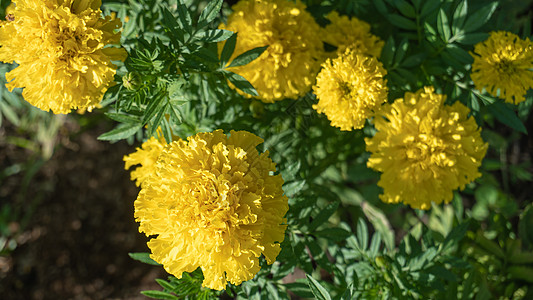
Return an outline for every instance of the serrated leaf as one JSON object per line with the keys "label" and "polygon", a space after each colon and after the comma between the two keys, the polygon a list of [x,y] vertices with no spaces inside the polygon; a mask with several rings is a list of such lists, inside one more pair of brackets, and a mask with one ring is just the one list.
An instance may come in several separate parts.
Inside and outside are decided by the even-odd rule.
{"label": "serrated leaf", "polygon": [[258,47],[247,51],[241,54],[231,61],[231,62],[227,67],[227,68],[240,66],[246,65],[260,56],[268,47],[269,46],[265,46],[263,47]]}
{"label": "serrated leaf", "polygon": [[316,280],[312,277],[310,275],[306,274],[307,280],[308,280],[308,284],[312,292],[316,299],[321,300],[331,300],[331,297],[328,291]]}
{"label": "serrated leaf", "polygon": [[447,16],[444,10],[440,8],[437,18],[437,30],[439,34],[446,43],[450,40],[451,34],[450,26],[449,25]]}
{"label": "serrated leaf", "polygon": [[192,20],[189,11],[188,7],[183,3],[183,0],[177,0],[177,4],[178,22],[185,31],[189,33],[192,33]]}
{"label": "serrated leaf", "polygon": [[136,133],[136,132],[142,128],[142,124],[138,123],[130,123],[128,124],[122,124],[120,125],[116,128],[108,132],[101,135],[96,139],[101,140],[111,141],[125,139],[131,136]]}
{"label": "serrated leaf", "polygon": [[517,115],[509,106],[509,105],[500,101],[497,101],[486,107],[489,111],[497,120],[513,129],[514,129],[522,133],[527,134],[527,129]]}
{"label": "serrated leaf", "polygon": [[145,110],[145,112],[142,119],[142,123],[145,124],[155,116],[158,111],[158,107],[160,106],[163,101],[165,97],[164,95],[158,94],[148,104]]}
{"label": "serrated leaf", "polygon": [[319,213],[313,220],[309,226],[308,231],[312,232],[321,225],[327,222],[330,217],[337,211],[339,204],[339,202],[334,202],[329,204],[324,208]]}
{"label": "serrated leaf", "polygon": [[396,14],[390,14],[388,15],[387,16],[387,20],[392,24],[400,28],[410,30],[416,30],[417,27],[415,22],[400,15]]}
{"label": "serrated leaf", "polygon": [[150,258],[150,254],[148,253],[138,252],[140,253],[128,253],[128,254],[132,259],[148,264],[153,265],[160,266],[162,265],[156,262],[152,259]]}
{"label": "serrated leaf", "polygon": [[221,29],[210,29],[201,32],[195,36],[198,40],[203,41],[208,43],[212,43],[224,41],[231,37],[233,34],[233,32],[227,30]]}
{"label": "serrated leaf", "polygon": [[233,33],[225,42],[222,50],[220,60],[222,68],[223,67],[225,66],[233,54],[235,48],[237,36],[237,33]]}
{"label": "serrated leaf", "polygon": [[[162,8],[163,16],[163,21],[164,27],[165,25],[172,36],[172,37],[183,43],[185,42],[184,35],[179,28],[180,27],[173,14],[165,7]],[[180,46],[175,44],[175,46]]]}
{"label": "serrated leaf", "polygon": [[453,17],[452,26],[452,30],[454,35],[461,31],[466,19],[468,8],[467,0],[464,0],[459,3],[454,12]]}
{"label": "serrated leaf", "polygon": [[484,25],[489,20],[496,9],[499,3],[495,1],[483,7],[470,15],[466,21],[464,28],[465,32],[472,32],[478,29]]}
{"label": "serrated leaf", "polygon": [[214,20],[218,14],[221,9],[222,3],[223,5],[223,0],[211,0],[202,11],[198,20],[198,23],[200,27],[206,26],[206,25]]}
{"label": "serrated leaf", "polygon": [[225,70],[224,70],[223,74],[225,75],[226,79],[228,79],[235,87],[239,89],[245,93],[250,95],[253,96],[258,96],[258,94],[254,87],[245,78],[238,74]]}
{"label": "serrated leaf", "polygon": [[154,290],[149,290],[147,291],[141,291],[141,294],[154,299],[173,300],[179,300],[179,298],[166,292]]}

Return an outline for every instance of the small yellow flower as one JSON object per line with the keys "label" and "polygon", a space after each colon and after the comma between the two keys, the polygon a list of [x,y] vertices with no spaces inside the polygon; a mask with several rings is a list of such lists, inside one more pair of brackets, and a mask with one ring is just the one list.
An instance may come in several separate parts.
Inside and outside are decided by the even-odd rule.
{"label": "small yellow flower", "polygon": [[283,240],[286,227],[284,216],[288,209],[287,197],[283,195],[281,175],[271,175],[275,170],[275,165],[268,156],[268,152],[259,154],[255,147],[264,141],[250,132],[233,130],[228,137],[220,129],[211,133],[200,133],[185,140],[174,141],[166,146],[155,163],[155,169],[143,184],[135,205],[135,218],[140,224],[140,231],[149,236],[156,236],[147,243],[152,252],[151,258],[162,264],[168,272],[180,279],[183,272],[191,272],[201,267],[204,277],[203,286],[218,290],[224,289],[228,281],[236,285],[253,278],[260,268],[259,257],[263,254],[269,264],[273,263],[280,251],[280,244]]}
{"label": "small yellow flower", "polygon": [[246,65],[229,69],[244,77],[254,86],[263,102],[270,103],[287,98],[295,99],[309,91],[313,83],[319,68],[323,50],[322,42],[319,36],[319,26],[307,11],[305,5],[298,0],[294,2],[285,0],[242,0],[232,7],[234,11],[228,18],[227,25],[221,24],[220,27],[238,33],[237,41],[233,58],[247,51],[257,47],[268,46],[267,50],[257,59]]}
{"label": "small yellow flower", "polygon": [[347,16],[341,16],[335,11],[331,11],[326,18],[331,21],[322,31],[323,42],[337,47],[337,54],[340,55],[344,53],[348,49],[354,50],[356,52],[376,57],[380,56],[384,43],[381,39],[370,32],[370,25],[367,23],[354,17],[349,19]]}
{"label": "small yellow flower", "polygon": [[113,83],[116,68],[110,60],[123,60],[126,55],[125,50],[120,48],[104,47],[109,44],[119,44],[120,33],[114,31],[122,26],[119,19],[112,20],[108,15],[105,20],[101,18],[101,0],[13,0],[15,6],[8,20],[0,22],[0,61],[7,63],[17,63],[18,67],[6,74],[8,89],[24,88],[22,95],[31,104],[45,111],[51,110],[55,113],[68,113],[74,109],[91,110],[99,103],[108,87]]}
{"label": "small yellow flower", "polygon": [[507,102],[517,104],[525,100],[525,96],[528,90],[533,88],[533,43],[530,39],[522,40],[516,35],[512,33],[503,31],[491,32],[489,37],[486,41],[476,44],[474,50],[474,59],[471,77],[477,89],[482,90],[484,87],[492,96],[498,96],[499,89],[499,97],[503,99]]}
{"label": "small yellow flower", "polygon": [[313,89],[320,102],[312,107],[319,113],[325,113],[327,117],[331,122],[331,125],[347,131],[364,127],[366,119],[370,118],[374,113],[387,99],[387,93],[386,80],[382,79],[386,75],[386,71],[382,65],[376,58],[357,53],[351,50],[347,50],[344,54],[333,60],[328,59],[323,65],[323,68],[317,76],[317,82]]}
{"label": "small yellow flower", "polygon": [[383,173],[378,183],[384,191],[380,198],[387,203],[405,203],[416,209],[430,209],[432,201],[437,204],[450,202],[453,197],[453,191],[458,188],[463,189],[466,185],[480,176],[478,169],[485,154],[488,146],[481,138],[479,129],[473,117],[468,117],[469,109],[458,101],[450,106],[444,105],[445,95],[435,94],[432,87],[427,87],[414,93],[406,93],[403,99],[398,99],[392,104],[386,104],[374,121],[377,132],[374,137],[365,139],[367,150],[372,153],[367,166]]}
{"label": "small yellow flower", "polygon": [[155,169],[155,164],[159,156],[167,144],[164,138],[155,139],[157,138],[153,137],[149,139],[141,145],[141,148],[136,148],[136,152],[130,154],[124,157],[123,159],[125,163],[125,171],[135,165],[140,165],[132,171],[130,175],[132,181],[136,181],[136,186],[142,186],[146,179],[154,173]]}

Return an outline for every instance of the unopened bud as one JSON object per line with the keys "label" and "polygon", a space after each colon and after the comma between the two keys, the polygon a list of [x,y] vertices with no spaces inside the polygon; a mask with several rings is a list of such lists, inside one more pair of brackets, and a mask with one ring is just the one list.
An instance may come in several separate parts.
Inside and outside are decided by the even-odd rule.
{"label": "unopened bud", "polygon": [[139,74],[135,72],[130,72],[123,76],[122,78],[123,82],[123,86],[127,89],[131,91],[133,91],[137,89],[140,86],[141,82]]}

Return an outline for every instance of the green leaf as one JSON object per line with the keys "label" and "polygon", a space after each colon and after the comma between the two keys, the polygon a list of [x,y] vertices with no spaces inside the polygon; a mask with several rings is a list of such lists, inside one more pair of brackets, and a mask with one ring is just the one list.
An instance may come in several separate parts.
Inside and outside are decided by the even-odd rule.
{"label": "green leaf", "polygon": [[458,33],[462,28],[464,24],[467,15],[468,7],[467,0],[464,0],[459,3],[454,12],[453,17],[452,26],[452,30],[454,35]]}
{"label": "green leaf", "polygon": [[145,110],[145,112],[142,119],[142,124],[145,124],[155,116],[158,112],[158,108],[163,101],[165,97],[165,96],[161,94],[157,94],[148,104]]}
{"label": "green leaf", "polygon": [[526,206],[526,207],[523,211],[520,216],[519,227],[519,233],[521,238],[526,244],[533,245],[533,204],[530,204]]}
{"label": "green leaf", "polygon": [[526,281],[530,283],[533,283],[533,268],[529,267],[521,266],[512,266],[507,269],[507,270],[510,275],[511,278],[516,279],[522,280]]}
{"label": "green leaf", "polygon": [[362,250],[366,250],[368,246],[368,228],[363,218],[359,218],[358,223],[357,230],[357,240]]}
{"label": "green leaf", "polygon": [[387,40],[384,46],[381,54],[380,59],[383,62],[385,67],[389,67],[392,66],[394,58],[394,54],[396,50],[395,43],[395,42],[391,34]]}
{"label": "green leaf", "polygon": [[108,132],[101,135],[96,139],[101,140],[111,141],[125,139],[133,135],[139,130],[142,128],[142,124],[138,123],[131,123],[127,124],[122,124],[120,125],[116,128]]}
{"label": "green leaf", "polygon": [[341,228],[324,228],[326,229],[320,230],[315,232],[315,235],[336,242],[344,241],[345,240],[351,235],[351,233]]}
{"label": "green leaf", "polygon": [[288,197],[292,197],[295,195],[305,186],[306,182],[305,180],[297,180],[299,181],[286,182],[283,186],[283,190]]}
{"label": "green leaf", "polygon": [[471,15],[469,17],[466,21],[464,28],[465,32],[472,32],[476,30],[485,24],[489,20],[496,9],[499,3],[495,1],[483,7],[475,12]]}
{"label": "green leaf", "polygon": [[154,290],[149,290],[147,291],[141,291],[141,294],[154,299],[173,300],[179,300],[179,298],[166,292]]}
{"label": "green leaf", "polygon": [[453,245],[457,245],[460,240],[464,237],[469,226],[469,223],[470,222],[466,221],[454,227],[450,233],[447,236],[444,241],[440,246],[440,250],[442,251],[446,251],[447,249]]}
{"label": "green leaf", "polygon": [[233,33],[233,35],[229,37],[227,41],[225,43],[222,50],[220,59],[221,65],[221,67],[224,67],[232,56],[235,49],[236,41],[237,37],[237,33]]}
{"label": "green leaf", "polygon": [[502,101],[497,101],[492,104],[487,106],[487,108],[489,111],[497,120],[513,129],[514,129],[522,133],[527,134],[527,129],[514,111],[510,108],[510,104],[503,103]]}
{"label": "green leaf", "polygon": [[[183,43],[185,42],[184,35],[179,28],[180,27],[176,20],[176,19],[172,13],[165,7],[162,8],[163,16],[163,24],[168,30],[172,36],[174,38]],[[174,44],[176,45],[174,46],[180,46],[178,45]]]}
{"label": "green leaf", "polygon": [[394,3],[395,5],[401,13],[405,16],[409,18],[414,18],[416,17],[416,13],[414,7],[406,1],[404,0],[395,0]]}
{"label": "green leaf", "polygon": [[329,204],[323,209],[320,212],[313,220],[309,226],[308,230],[311,232],[315,230],[321,225],[327,222],[330,217],[337,211],[339,204],[338,200]]}
{"label": "green leaf", "polygon": [[309,285],[302,282],[295,282],[291,283],[287,283],[283,285],[289,290],[295,294],[300,297],[307,298],[311,298],[315,295],[311,292]]}
{"label": "green leaf", "polygon": [[150,258],[150,254],[148,253],[138,252],[140,253],[128,253],[128,254],[132,259],[148,264],[153,265],[160,266],[162,265],[156,262],[152,259]]}
{"label": "green leaf", "polygon": [[220,42],[226,40],[232,36],[233,32],[227,30],[221,29],[209,29],[211,30],[206,30],[201,32],[195,36],[198,40],[210,43]]}
{"label": "green leaf", "polygon": [[242,76],[232,72],[223,69],[223,73],[228,80],[237,88],[246,93],[252,96],[258,96],[258,94],[254,87],[243,77]]}
{"label": "green leaf", "polygon": [[218,14],[220,10],[223,3],[223,0],[210,0],[204,9],[201,13],[199,18],[198,21],[199,27],[203,27],[214,20]]}
{"label": "green leaf", "polygon": [[177,4],[178,22],[183,29],[188,33],[192,33],[192,20],[190,15],[189,10],[185,4],[184,5],[183,0],[177,0]]}
{"label": "green leaf", "polygon": [[115,121],[122,123],[140,123],[141,121],[139,118],[139,117],[127,114],[113,113],[105,113],[106,116]]}
{"label": "green leaf", "polygon": [[170,283],[162,279],[160,279],[156,278],[155,281],[162,287],[166,290],[171,292],[175,292],[174,291],[176,287]]}
{"label": "green leaf", "polygon": [[407,51],[409,46],[408,41],[405,37],[400,43],[400,44],[396,50],[394,58],[394,64],[396,65],[401,63]]}
{"label": "green leaf", "polygon": [[247,64],[259,57],[268,47],[269,46],[266,46],[262,47],[258,47],[247,51],[243,53],[238,56],[233,60],[231,62],[228,67],[233,67],[242,66]]}
{"label": "green leaf", "polygon": [[306,274],[307,280],[308,280],[308,284],[312,292],[316,299],[321,300],[331,300],[331,297],[326,289],[316,280],[312,277],[310,275]]}
{"label": "green leaf", "polygon": [[489,37],[489,33],[466,33],[468,34],[463,34],[460,36],[456,38],[457,42],[467,45],[472,45],[476,44],[485,40]]}
{"label": "green leaf", "polygon": [[432,13],[440,6],[441,2],[440,0],[427,0],[423,1],[425,2],[421,10],[420,17],[421,18],[422,18]]}
{"label": "green leaf", "polygon": [[416,24],[415,22],[400,15],[396,14],[391,14],[387,15],[387,20],[392,24],[400,28],[410,30],[416,30],[417,28]]}
{"label": "green leaf", "polygon": [[441,8],[437,17],[437,29],[439,34],[443,39],[446,42],[448,42],[451,36],[450,26],[449,25],[447,16],[444,10],[442,9]]}
{"label": "green leaf", "polygon": [[386,15],[388,12],[387,7],[383,0],[376,0],[372,1],[377,10],[383,15]]}

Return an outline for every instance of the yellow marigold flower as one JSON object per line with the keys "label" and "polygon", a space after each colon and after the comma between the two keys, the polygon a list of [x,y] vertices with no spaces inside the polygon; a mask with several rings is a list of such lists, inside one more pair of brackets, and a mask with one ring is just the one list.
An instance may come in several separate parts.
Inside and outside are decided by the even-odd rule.
{"label": "yellow marigold flower", "polygon": [[322,31],[323,41],[328,44],[335,46],[339,55],[345,52],[348,48],[360,53],[376,57],[380,56],[384,43],[381,39],[370,32],[370,25],[367,23],[354,17],[350,18],[346,16],[341,16],[335,11],[333,11],[325,17],[332,22],[326,26]]}
{"label": "yellow marigold flower", "polygon": [[275,170],[275,165],[268,156],[268,152],[259,154],[255,147],[264,141],[250,132],[233,130],[228,137],[220,129],[211,133],[200,133],[187,139],[170,143],[159,156],[153,173],[143,185],[135,204],[135,218],[140,224],[140,231],[149,236],[156,235],[147,243],[152,252],[151,258],[162,264],[169,273],[181,278],[183,272],[191,272],[200,267],[204,276],[203,286],[218,290],[224,289],[228,281],[237,285],[252,278],[260,270],[259,257],[262,253],[269,264],[273,263],[280,251],[280,244],[283,240],[286,227],[284,216],[288,209],[288,201],[281,188],[283,181],[280,175],[271,175]]}
{"label": "yellow marigold flower", "polygon": [[486,41],[476,44],[474,50],[474,59],[471,77],[476,87],[480,90],[484,88],[493,96],[497,96],[497,91],[500,91],[499,97],[503,99],[507,102],[517,104],[525,100],[525,96],[528,90],[533,87],[533,43],[530,39],[522,40],[516,35],[509,32],[500,31],[496,32],[491,32],[489,37]]}
{"label": "yellow marigold flower", "polygon": [[230,70],[244,77],[254,86],[263,102],[271,103],[286,98],[296,99],[310,90],[320,65],[320,58],[323,52],[323,45],[319,37],[319,26],[307,11],[305,5],[298,0],[294,2],[285,0],[242,0],[232,7],[234,11],[228,18],[227,25],[221,24],[220,27],[238,33],[237,41],[233,58],[245,52],[254,48],[268,45],[268,49],[254,61],[244,66],[232,68]]}
{"label": "yellow marigold flower", "polygon": [[85,109],[90,110],[100,102],[106,90],[113,82],[116,67],[110,61],[125,58],[126,53],[124,49],[118,48],[104,47],[109,44],[119,44],[120,34],[113,31],[121,27],[121,23],[119,19],[112,20],[109,16],[105,19],[101,19],[101,0],[14,0],[15,7],[11,15],[11,20],[0,22],[0,61],[7,63],[17,63],[18,67],[6,74],[8,90],[18,87],[23,88],[23,97],[31,104],[45,111],[51,110],[55,113],[68,113],[73,109]]}
{"label": "yellow marigold flower", "polygon": [[157,138],[153,137],[149,139],[141,145],[141,148],[136,148],[136,152],[130,154],[124,157],[123,159],[125,163],[125,171],[135,165],[141,165],[132,171],[130,175],[132,181],[136,181],[136,186],[142,186],[146,179],[154,173],[155,169],[155,164],[159,156],[167,144],[164,138],[155,139]]}
{"label": "yellow marigold flower", "polygon": [[347,131],[364,127],[366,119],[370,118],[374,114],[374,110],[378,109],[387,99],[387,92],[386,81],[382,78],[387,74],[381,63],[376,58],[357,53],[351,50],[347,50],[344,54],[333,60],[329,59],[323,64],[323,68],[317,76],[317,82],[313,89],[320,102],[312,107],[319,113],[325,113],[327,117],[331,122],[331,125]]}
{"label": "yellow marigold flower", "polygon": [[479,129],[473,117],[468,117],[469,109],[458,101],[450,106],[444,105],[445,95],[435,94],[432,87],[427,87],[414,93],[406,93],[403,99],[398,99],[392,104],[386,104],[374,120],[377,131],[374,137],[366,139],[367,151],[372,153],[367,165],[383,174],[378,183],[385,191],[380,197],[386,203],[405,203],[416,209],[429,209],[432,202],[439,204],[443,201],[447,203],[452,200],[454,190],[458,188],[463,189],[466,185],[480,176],[478,169],[485,154],[488,146],[481,138]]}

